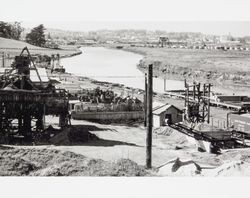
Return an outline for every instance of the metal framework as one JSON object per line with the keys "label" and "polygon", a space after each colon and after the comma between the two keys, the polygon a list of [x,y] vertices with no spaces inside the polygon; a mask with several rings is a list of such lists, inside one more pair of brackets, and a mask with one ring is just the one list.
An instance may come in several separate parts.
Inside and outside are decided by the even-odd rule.
{"label": "metal framework", "polygon": [[[210,98],[211,84],[204,84],[202,87],[200,83],[193,82],[190,86],[185,80],[185,114],[184,118],[189,124],[190,122],[192,129],[196,124],[205,122],[209,123],[210,119]],[[204,89],[202,91],[201,87],[202,88]]]}
{"label": "metal framework", "polygon": [[[10,70],[6,70],[5,74],[0,79],[0,142],[10,143],[14,138],[21,137],[29,141],[33,141],[38,132],[42,132],[45,128],[45,115],[59,115],[59,126],[64,127],[68,122],[68,99],[67,92],[63,89],[55,89],[53,85],[44,86],[40,76],[34,63],[27,47],[22,50],[20,56],[15,56],[15,61]],[[39,85],[33,83],[30,78],[30,70],[35,70],[39,80]]]}
{"label": "metal framework", "polygon": [[164,36],[160,36],[159,39],[159,44],[162,48],[163,47],[167,45],[170,45],[171,44],[169,38]]}

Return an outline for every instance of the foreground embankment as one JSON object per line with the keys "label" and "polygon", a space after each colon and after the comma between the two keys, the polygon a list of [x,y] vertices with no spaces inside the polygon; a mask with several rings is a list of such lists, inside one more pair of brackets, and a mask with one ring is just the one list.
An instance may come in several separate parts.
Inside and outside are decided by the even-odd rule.
{"label": "foreground embankment", "polygon": [[150,175],[148,171],[143,167],[138,165],[134,162],[130,160],[126,159],[121,159],[114,162],[109,162],[99,159],[89,158],[82,155],[67,151],[66,152],[53,149],[21,148],[5,147],[1,147],[0,151],[1,155],[0,164],[0,175],[3,176],[143,176]]}

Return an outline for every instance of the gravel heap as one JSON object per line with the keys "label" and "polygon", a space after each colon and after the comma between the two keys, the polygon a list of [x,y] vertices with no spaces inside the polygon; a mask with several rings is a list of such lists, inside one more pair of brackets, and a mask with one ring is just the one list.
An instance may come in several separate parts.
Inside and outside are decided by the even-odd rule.
{"label": "gravel heap", "polygon": [[128,159],[121,159],[115,162],[109,162],[99,159],[91,159],[86,157],[82,155],[76,154],[72,152],[64,152],[53,149],[38,149],[34,148],[30,149],[8,147],[4,148],[0,147],[0,175],[3,176],[145,176],[149,175],[145,168]]}

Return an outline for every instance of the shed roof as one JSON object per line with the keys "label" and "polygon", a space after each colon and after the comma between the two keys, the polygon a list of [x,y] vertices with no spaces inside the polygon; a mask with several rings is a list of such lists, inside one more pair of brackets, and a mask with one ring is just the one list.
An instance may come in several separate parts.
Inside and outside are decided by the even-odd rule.
{"label": "shed roof", "polygon": [[166,111],[170,108],[171,108],[171,107],[176,109],[177,111],[181,112],[181,110],[175,106],[170,104],[165,104],[159,107],[157,107],[153,109],[153,114],[158,115]]}

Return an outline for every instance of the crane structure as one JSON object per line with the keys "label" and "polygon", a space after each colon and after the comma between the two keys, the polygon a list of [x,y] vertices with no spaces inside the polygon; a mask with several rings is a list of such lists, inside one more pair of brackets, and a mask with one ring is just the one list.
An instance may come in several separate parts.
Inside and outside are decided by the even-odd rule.
{"label": "crane structure", "polygon": [[171,44],[169,38],[165,36],[160,36],[159,39],[159,46],[163,47],[162,48],[167,45],[170,45]]}
{"label": "crane structure", "polygon": [[[4,74],[0,78],[0,143],[9,143],[16,138],[21,138],[32,142],[37,133],[44,131],[45,127],[45,115],[55,115],[59,116],[59,124],[62,128],[67,125],[68,109],[68,99],[67,92],[63,89],[56,89],[51,83],[47,84],[43,83],[41,77],[30,53],[27,47],[22,50],[20,55],[16,57],[11,69],[6,69]],[[34,70],[37,76],[38,82],[33,82],[31,79],[31,71]]]}
{"label": "crane structure", "polygon": [[193,84],[188,84],[185,79],[185,109],[184,120],[190,124],[192,129],[193,128],[199,123],[210,122],[210,98],[211,84],[209,83],[201,85],[200,83],[193,82]]}

